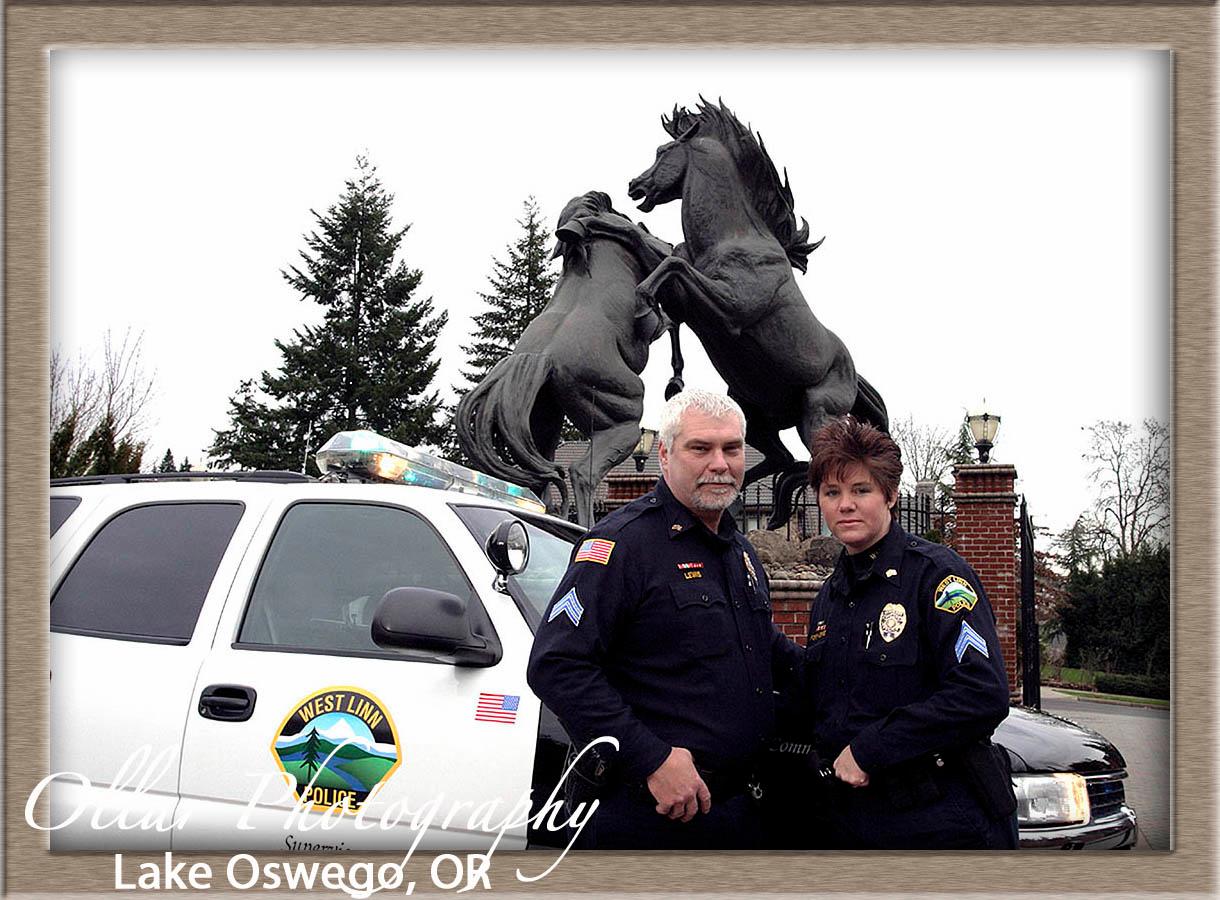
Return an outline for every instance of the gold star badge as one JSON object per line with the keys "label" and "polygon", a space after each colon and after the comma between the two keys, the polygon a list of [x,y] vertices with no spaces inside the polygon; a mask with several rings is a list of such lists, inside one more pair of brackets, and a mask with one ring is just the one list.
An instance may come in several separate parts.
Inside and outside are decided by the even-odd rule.
{"label": "gold star badge", "polygon": [[885,575],[887,578],[891,578],[897,575],[898,573],[896,569],[891,568],[886,571]]}
{"label": "gold star badge", "polygon": [[683,525],[675,523],[671,527],[671,531],[679,532],[683,530]]}

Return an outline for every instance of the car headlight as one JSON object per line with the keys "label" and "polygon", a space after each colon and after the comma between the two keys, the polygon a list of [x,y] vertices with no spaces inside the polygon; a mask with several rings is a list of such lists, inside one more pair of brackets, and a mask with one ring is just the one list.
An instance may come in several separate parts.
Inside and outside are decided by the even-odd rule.
{"label": "car headlight", "polygon": [[1090,817],[1090,807],[1086,783],[1083,777],[1069,773],[1057,773],[1046,775],[1014,775],[1013,780],[1017,802],[1018,821],[1021,826],[1037,826],[1077,824],[1087,822]]}

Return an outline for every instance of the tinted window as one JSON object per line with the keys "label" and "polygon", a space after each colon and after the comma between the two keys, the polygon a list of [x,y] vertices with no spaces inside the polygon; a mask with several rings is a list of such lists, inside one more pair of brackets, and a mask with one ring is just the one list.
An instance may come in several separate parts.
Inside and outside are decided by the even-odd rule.
{"label": "tinted window", "polygon": [[51,629],[171,643],[188,643],[216,570],[242,514],[243,505],[235,503],[154,504],[128,509],[109,520],[92,539],[60,585],[51,601]]}
{"label": "tinted window", "polygon": [[266,645],[295,649],[384,654],[390,652],[372,642],[371,627],[376,608],[387,591],[397,587],[425,587],[466,598],[474,633],[487,637],[493,633],[491,623],[459,566],[430,524],[417,515],[398,507],[340,503],[299,503],[289,508],[278,528],[261,569],[239,634],[238,643]]}
{"label": "tinted window", "polygon": [[581,530],[569,529],[544,520],[536,522],[527,517],[492,508],[468,506],[454,506],[455,511],[480,543],[485,545],[487,538],[501,521],[507,518],[517,518],[525,525],[530,543],[530,556],[526,569],[508,579],[509,587],[525,601],[527,619],[534,628],[539,622],[559,582],[568,568],[574,543],[580,538]]}
{"label": "tinted window", "polygon": [[80,504],[81,499],[77,497],[52,496],[50,500],[50,536],[54,535],[60,527]]}

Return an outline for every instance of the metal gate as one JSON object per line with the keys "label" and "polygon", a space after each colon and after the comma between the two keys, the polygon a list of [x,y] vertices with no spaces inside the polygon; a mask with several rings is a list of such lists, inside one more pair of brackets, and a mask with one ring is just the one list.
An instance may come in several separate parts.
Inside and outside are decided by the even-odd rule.
{"label": "metal gate", "polygon": [[1035,604],[1035,565],[1033,528],[1028,513],[1025,497],[1022,496],[1020,508],[1020,574],[1021,588],[1018,644],[1021,660],[1022,686],[1022,702],[1025,706],[1040,709],[1040,661],[1041,657],[1038,625]]}

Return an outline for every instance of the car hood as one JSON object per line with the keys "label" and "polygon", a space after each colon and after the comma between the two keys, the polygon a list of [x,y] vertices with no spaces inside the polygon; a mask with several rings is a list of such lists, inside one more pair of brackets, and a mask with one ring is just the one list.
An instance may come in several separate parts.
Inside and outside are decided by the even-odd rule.
{"label": "car hood", "polygon": [[1101,735],[1064,719],[1031,709],[1013,707],[1006,718],[996,730],[992,740],[1009,750],[1014,772],[1072,772],[1090,774],[1125,768],[1125,761],[1117,748]]}

